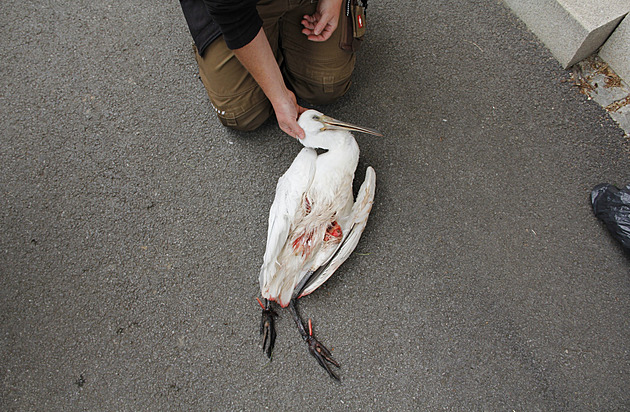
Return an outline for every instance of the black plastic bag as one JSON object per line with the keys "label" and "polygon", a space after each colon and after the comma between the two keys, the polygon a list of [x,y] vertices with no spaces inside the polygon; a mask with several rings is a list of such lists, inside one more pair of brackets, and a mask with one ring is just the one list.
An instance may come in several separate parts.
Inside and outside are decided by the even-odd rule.
{"label": "black plastic bag", "polygon": [[591,196],[591,202],[595,215],[604,222],[614,238],[620,241],[625,249],[630,251],[630,184],[621,190],[610,184],[599,184],[592,189]]}

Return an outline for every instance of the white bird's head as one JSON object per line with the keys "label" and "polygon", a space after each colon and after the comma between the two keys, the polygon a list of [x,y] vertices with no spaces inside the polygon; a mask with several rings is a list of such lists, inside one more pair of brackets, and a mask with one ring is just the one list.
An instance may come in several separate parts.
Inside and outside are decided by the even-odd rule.
{"label": "white bird's head", "polygon": [[380,136],[384,136],[381,133],[373,129],[358,126],[334,119],[319,112],[311,109],[306,111],[299,116],[298,123],[305,132],[305,138],[299,141],[305,146],[308,147],[328,149],[332,145],[341,140],[345,140],[348,136],[352,136],[347,132],[354,131]]}

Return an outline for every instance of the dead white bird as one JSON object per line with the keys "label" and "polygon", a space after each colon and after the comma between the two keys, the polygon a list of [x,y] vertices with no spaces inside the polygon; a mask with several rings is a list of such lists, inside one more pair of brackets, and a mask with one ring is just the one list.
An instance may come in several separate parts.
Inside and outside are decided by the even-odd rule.
{"label": "dead white bird", "polygon": [[[298,123],[305,131],[306,137],[299,141],[305,146],[282,177],[278,181],[275,198],[270,210],[266,250],[260,273],[260,285],[264,303],[259,301],[262,307],[261,333],[263,337],[263,349],[270,358],[275,340],[274,312],[269,301],[274,301],[284,308],[288,306],[302,336],[307,343],[311,353],[333,378],[338,379],[329,364],[339,366],[328,350],[313,337],[310,319],[307,330],[296,308],[295,300],[309,294],[323,284],[348,257],[355,248],[365,227],[373,202],[376,180],[374,169],[367,167],[365,180],[361,186],[355,202],[353,198],[352,184],[359,157],[359,148],[350,130],[382,136],[379,132],[333,119],[314,110],[308,110],[300,116]],[[326,149],[324,153],[318,154],[317,149]]]}

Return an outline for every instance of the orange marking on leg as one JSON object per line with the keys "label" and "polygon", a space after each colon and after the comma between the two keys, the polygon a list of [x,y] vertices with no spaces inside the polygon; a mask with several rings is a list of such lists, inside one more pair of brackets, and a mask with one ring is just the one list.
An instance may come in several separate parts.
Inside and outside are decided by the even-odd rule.
{"label": "orange marking on leg", "polygon": [[259,304],[264,311],[265,308],[263,304],[259,298],[258,297],[256,298]]}
{"label": "orange marking on leg", "polygon": [[309,335],[312,336],[312,323],[310,318],[308,321],[309,331]]}

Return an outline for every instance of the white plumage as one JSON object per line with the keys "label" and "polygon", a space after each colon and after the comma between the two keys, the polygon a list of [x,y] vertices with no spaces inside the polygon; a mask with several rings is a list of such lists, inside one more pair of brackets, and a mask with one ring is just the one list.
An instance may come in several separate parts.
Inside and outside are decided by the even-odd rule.
{"label": "white plumage", "polygon": [[[300,282],[322,268],[295,297],[300,297],[309,294],[326,281],[351,253],[356,246],[365,226],[372,205],[376,183],[374,170],[368,166],[365,180],[359,191],[356,203],[353,198],[352,184],[359,157],[359,148],[353,136],[347,129],[375,132],[331,119],[314,110],[309,110],[301,115],[298,123],[305,131],[306,137],[300,142],[305,146],[282,177],[278,181],[275,198],[270,210],[266,252],[260,274],[261,293],[264,298],[277,302],[283,307],[287,306]],[[326,149],[326,152],[318,155],[315,149]]]}
{"label": "white plumage", "polygon": [[[310,323],[307,331],[297,311],[294,300],[312,292],[324,283],[349,256],[355,248],[365,227],[372,205],[375,191],[376,177],[373,168],[367,167],[365,180],[359,190],[356,201],[353,197],[352,184],[359,157],[359,147],[349,130],[379,135],[378,131],[353,125],[333,119],[314,110],[308,110],[301,115],[297,123],[305,130],[306,137],[300,141],[304,146],[289,168],[278,181],[275,198],[270,210],[266,250],[259,277],[261,292],[264,299],[261,332],[264,336],[263,349],[270,358],[275,339],[274,315],[269,302],[274,301],[284,307],[289,306],[302,336],[308,344],[311,353],[333,378],[337,378],[328,363],[339,366],[332,358],[331,353],[313,337]],[[325,149],[324,153],[318,154],[317,149]]]}

